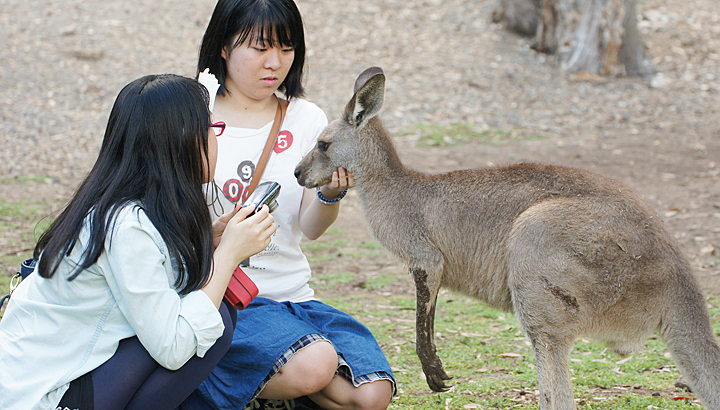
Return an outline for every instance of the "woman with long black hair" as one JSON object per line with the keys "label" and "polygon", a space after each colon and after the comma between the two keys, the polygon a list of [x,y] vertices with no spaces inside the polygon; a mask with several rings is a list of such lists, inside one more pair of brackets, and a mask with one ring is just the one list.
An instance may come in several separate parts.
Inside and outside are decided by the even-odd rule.
{"label": "woman with long black hair", "polygon": [[213,179],[217,154],[216,130],[224,130],[224,123],[211,124],[208,91],[193,79],[170,75],[141,77],[126,86],[115,100],[97,162],[61,214],[39,240],[33,254],[39,261],[35,272],[16,288],[0,326],[0,409],[174,409],[205,379],[230,346],[237,312],[221,302],[234,268],[243,260],[267,247],[276,228],[266,206],[250,217],[251,210],[236,208],[212,222],[208,213],[203,185]]}

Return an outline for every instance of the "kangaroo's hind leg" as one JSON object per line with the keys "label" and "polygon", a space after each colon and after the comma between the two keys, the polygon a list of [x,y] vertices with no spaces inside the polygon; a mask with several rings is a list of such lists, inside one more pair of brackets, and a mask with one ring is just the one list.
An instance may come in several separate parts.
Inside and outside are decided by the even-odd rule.
{"label": "kangaroo's hind leg", "polygon": [[554,223],[547,217],[554,218],[557,213],[539,209],[525,213],[525,218],[517,220],[507,243],[508,284],[512,297],[513,309],[532,344],[536,358],[541,410],[572,410],[576,408],[573,396],[569,368],[570,353],[577,338],[586,324],[587,308],[582,290],[591,273],[574,262],[565,245],[558,238]]}
{"label": "kangaroo's hind leg", "polygon": [[559,339],[549,334],[545,333],[535,335],[531,338],[533,348],[536,358],[540,396],[540,410],[575,410],[575,407],[569,370],[568,363],[573,344],[566,339]]}
{"label": "kangaroo's hind leg", "polygon": [[511,282],[514,308],[520,322],[531,341],[536,359],[541,410],[574,410],[575,408],[569,369],[569,359],[575,340],[578,335],[578,307],[574,304],[572,295],[543,276],[529,275],[521,275],[525,279]]}
{"label": "kangaroo's hind leg", "polygon": [[527,335],[531,340],[536,359],[541,410],[575,410],[575,406],[569,370],[570,353],[583,325],[583,308],[577,294],[578,292],[572,280],[566,280],[568,274],[572,276],[573,272],[566,271],[562,263],[558,263],[561,258],[548,257],[541,251],[529,252],[509,258],[509,274],[508,281],[511,291],[514,310]]}

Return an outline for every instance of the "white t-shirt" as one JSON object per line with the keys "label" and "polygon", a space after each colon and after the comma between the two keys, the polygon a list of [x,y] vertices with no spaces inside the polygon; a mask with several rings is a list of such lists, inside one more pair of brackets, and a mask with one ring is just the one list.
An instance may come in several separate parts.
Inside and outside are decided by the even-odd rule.
{"label": "white t-shirt", "polygon": [[[242,268],[258,287],[260,296],[274,300],[300,302],[314,299],[314,292],[308,284],[311,274],[310,266],[300,247],[302,235],[298,220],[301,202],[305,188],[299,185],[294,175],[294,169],[301,159],[315,145],[317,138],[328,122],[325,113],[314,104],[301,99],[293,99],[290,103],[274,149],[270,156],[260,182],[274,181],[282,185],[277,199],[278,208],[272,213],[278,229],[272,238],[270,245],[262,252],[250,258],[250,267]],[[214,182],[217,186],[219,199],[210,207],[213,218],[231,210],[249,184],[273,124],[271,122],[259,129],[228,127],[218,139],[218,159]],[[208,203],[213,200],[212,188],[209,192]]]}

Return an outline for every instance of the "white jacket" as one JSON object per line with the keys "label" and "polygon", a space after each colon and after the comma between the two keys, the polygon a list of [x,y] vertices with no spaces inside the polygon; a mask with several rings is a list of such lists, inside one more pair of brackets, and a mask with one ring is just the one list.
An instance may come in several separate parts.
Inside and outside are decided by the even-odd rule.
{"label": "white jacket", "polygon": [[195,291],[182,298],[174,288],[176,273],[165,243],[144,212],[137,206],[129,205],[118,211],[111,235],[107,238],[104,250],[96,264],[81,273],[72,281],[66,280],[78,262],[88,242],[89,230],[86,224],[72,253],[62,261],[52,279],[45,279],[35,272],[26,278],[14,292],[0,325],[0,410],[55,409],[71,381],[93,370],[113,356],[120,340],[137,335],[142,344],[159,364],[171,370],[178,369],[194,355],[202,357],[222,334],[224,327],[220,314],[208,296],[203,291]]}

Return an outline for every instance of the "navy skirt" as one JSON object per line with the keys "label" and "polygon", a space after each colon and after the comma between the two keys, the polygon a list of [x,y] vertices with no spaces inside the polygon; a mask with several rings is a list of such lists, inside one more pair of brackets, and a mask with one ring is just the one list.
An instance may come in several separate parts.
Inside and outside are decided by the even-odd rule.
{"label": "navy skirt", "polygon": [[269,380],[296,351],[317,340],[327,340],[331,342],[338,354],[339,364],[338,373],[349,379],[355,386],[381,379],[391,380],[395,391],[395,382],[388,362],[373,335],[366,327],[349,315],[316,300],[301,303],[277,302],[259,296],[243,310],[239,311],[232,344],[228,352],[210,375],[183,404],[182,409],[203,409],[236,410],[241,409],[257,396]]}

